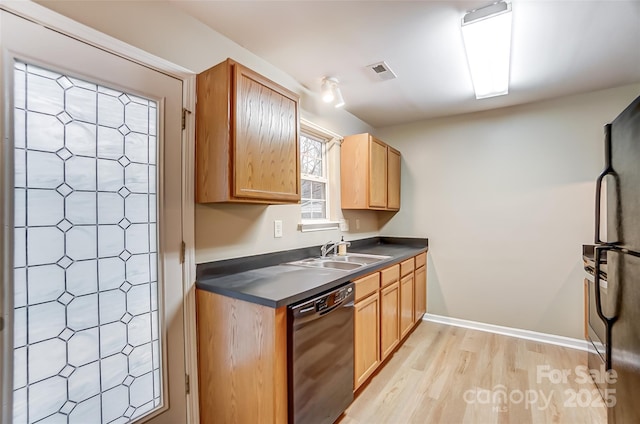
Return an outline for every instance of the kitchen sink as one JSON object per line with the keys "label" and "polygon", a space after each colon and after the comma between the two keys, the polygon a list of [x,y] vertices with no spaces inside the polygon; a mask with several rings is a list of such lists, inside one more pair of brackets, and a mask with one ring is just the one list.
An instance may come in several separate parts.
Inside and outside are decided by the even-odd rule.
{"label": "kitchen sink", "polygon": [[353,253],[342,256],[333,255],[326,258],[332,261],[364,264],[362,265],[376,263],[386,259],[390,259],[390,256],[375,255],[365,254],[360,254]]}
{"label": "kitchen sink", "polygon": [[294,265],[319,268],[328,268],[348,271],[351,270],[357,269],[363,266],[379,262],[391,257],[387,256],[362,254],[361,254],[350,254],[342,256],[335,255],[324,257],[316,257],[287,263],[290,265]]}
{"label": "kitchen sink", "polygon": [[297,261],[288,264],[293,265],[297,265],[310,267],[323,268],[329,268],[343,270],[351,270],[359,268],[365,264],[334,261],[329,260],[313,259],[306,259],[308,260]]}

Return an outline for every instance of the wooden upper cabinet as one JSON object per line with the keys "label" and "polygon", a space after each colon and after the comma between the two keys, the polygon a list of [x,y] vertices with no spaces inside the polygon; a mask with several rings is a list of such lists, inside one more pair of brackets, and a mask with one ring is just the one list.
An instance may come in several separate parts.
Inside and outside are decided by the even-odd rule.
{"label": "wooden upper cabinet", "polygon": [[399,210],[400,204],[400,152],[390,147],[382,141],[367,133],[364,133],[345,137],[341,147],[341,205],[343,209]]}
{"label": "wooden upper cabinet", "polygon": [[369,168],[369,134],[359,134],[350,136],[344,138],[340,151],[341,161],[341,205],[342,209],[369,209],[369,185],[368,181],[370,169]]}
{"label": "wooden upper cabinet", "polygon": [[300,201],[299,131],[299,99],[297,95],[231,59],[227,60],[197,75],[196,144],[196,201],[200,203],[219,202],[264,203],[296,203]]}
{"label": "wooden upper cabinet", "polygon": [[390,147],[387,147],[387,208],[393,210],[400,210],[400,183],[401,161],[401,157],[400,152]]}
{"label": "wooden upper cabinet", "polygon": [[387,145],[370,136],[369,145],[369,207],[384,209],[387,207]]}

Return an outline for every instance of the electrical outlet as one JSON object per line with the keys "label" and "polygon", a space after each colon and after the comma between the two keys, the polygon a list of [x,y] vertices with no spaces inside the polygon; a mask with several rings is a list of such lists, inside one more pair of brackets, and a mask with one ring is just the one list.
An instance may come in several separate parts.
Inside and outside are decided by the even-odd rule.
{"label": "electrical outlet", "polygon": [[359,230],[360,228],[360,219],[356,218],[356,230]]}
{"label": "electrical outlet", "polygon": [[279,238],[283,237],[283,225],[282,220],[274,220],[274,238]]}
{"label": "electrical outlet", "polygon": [[342,219],[339,221],[339,225],[340,231],[349,231],[349,221],[346,219]]}

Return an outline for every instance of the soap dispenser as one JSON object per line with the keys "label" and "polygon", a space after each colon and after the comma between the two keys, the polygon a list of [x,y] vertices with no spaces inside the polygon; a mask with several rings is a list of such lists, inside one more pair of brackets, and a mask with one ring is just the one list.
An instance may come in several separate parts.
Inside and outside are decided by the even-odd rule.
{"label": "soap dispenser", "polygon": [[344,240],[344,236],[342,236],[341,241],[338,245],[338,255],[341,256],[346,256],[347,252],[347,244]]}

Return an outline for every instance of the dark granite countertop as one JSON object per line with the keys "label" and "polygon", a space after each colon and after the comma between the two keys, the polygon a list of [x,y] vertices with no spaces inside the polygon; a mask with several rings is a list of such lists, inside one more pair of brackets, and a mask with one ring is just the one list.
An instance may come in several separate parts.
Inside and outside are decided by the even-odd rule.
{"label": "dark granite countertop", "polygon": [[290,305],[332,289],[359,277],[427,251],[428,239],[375,237],[367,239],[352,241],[348,252],[390,256],[390,258],[352,271],[305,267],[285,264],[285,263],[319,255],[320,246],[207,263],[197,265],[196,288],[275,308]]}

